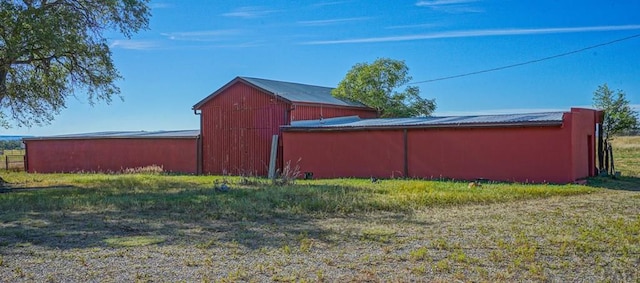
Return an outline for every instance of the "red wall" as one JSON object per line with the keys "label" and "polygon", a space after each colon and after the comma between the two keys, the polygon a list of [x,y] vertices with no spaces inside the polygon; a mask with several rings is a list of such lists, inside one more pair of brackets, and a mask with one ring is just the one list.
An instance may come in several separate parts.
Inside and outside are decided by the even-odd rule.
{"label": "red wall", "polygon": [[77,172],[116,172],[128,168],[133,168],[154,165],[161,165],[166,172],[197,173],[197,139],[146,139],[79,139],[43,140],[26,140],[28,171],[32,173]]}
{"label": "red wall", "polygon": [[415,130],[409,131],[408,139],[409,155],[409,177],[448,178],[468,180],[479,178],[484,178],[492,180],[526,182],[549,182],[562,183],[572,181],[570,168],[571,155],[568,137],[561,127],[529,127],[525,128],[497,128],[437,129]]}
{"label": "red wall", "polygon": [[204,174],[223,174],[266,175],[268,168],[272,136],[279,133],[280,125],[286,124],[289,105],[285,102],[243,83],[235,83],[227,88],[201,107],[202,165]]}
{"label": "red wall", "polygon": [[318,178],[355,177],[375,177],[384,178],[404,176],[424,178],[448,178],[468,180],[483,178],[499,181],[568,183],[583,178],[594,175],[595,154],[591,145],[595,144],[595,111],[586,109],[572,109],[573,112],[565,113],[562,126],[467,128],[431,128],[407,130],[407,173],[404,169],[405,162],[403,129],[326,131],[287,131],[283,132],[284,160],[295,162],[300,159],[299,165],[302,172],[311,172]]}
{"label": "red wall", "polygon": [[[200,107],[201,113],[202,157],[202,173],[212,174],[254,175],[263,176],[267,175],[271,148],[272,136],[280,134],[280,126],[289,124],[291,120],[306,119],[310,117],[320,117],[321,113],[326,117],[358,115],[364,113],[371,115],[372,111],[349,107],[321,106],[312,104],[292,106],[290,103],[242,82],[242,80],[230,85],[210,100]],[[280,140],[276,168],[282,168],[282,144]]]}
{"label": "red wall", "polygon": [[297,162],[303,172],[313,172],[314,177],[323,178],[348,177],[403,177],[403,135],[401,131],[369,131],[335,132],[283,132],[284,152],[284,161],[291,161],[293,166]]}
{"label": "red wall", "polygon": [[570,120],[572,127],[571,145],[573,157],[573,179],[579,179],[596,175],[596,159],[595,146],[597,141],[594,126],[598,119],[599,112],[588,109],[572,108],[570,113],[565,114],[565,119]]}

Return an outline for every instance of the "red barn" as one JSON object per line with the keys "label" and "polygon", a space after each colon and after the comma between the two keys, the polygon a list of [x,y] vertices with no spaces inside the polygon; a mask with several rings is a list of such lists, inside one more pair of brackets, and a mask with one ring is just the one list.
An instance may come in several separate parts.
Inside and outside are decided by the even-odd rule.
{"label": "red barn", "polygon": [[35,173],[74,172],[118,172],[128,168],[134,168],[155,165],[162,166],[166,172],[197,173],[199,150],[199,130],[189,130],[188,131],[134,132],[103,132],[97,133],[27,138],[23,139],[26,150],[26,168],[28,172]]}
{"label": "red barn", "polygon": [[[237,77],[193,106],[193,110],[201,116],[202,156],[201,172],[207,174],[267,175],[273,135],[280,135],[280,127],[288,125],[293,121],[356,115],[362,118],[377,118],[377,111],[361,104],[337,99],[331,95],[332,88],[278,81],[244,77]],[[282,168],[282,144],[279,142],[276,168]]]}
{"label": "red barn", "polygon": [[332,88],[254,78],[237,77],[193,106],[194,112],[200,115],[200,131],[148,132],[117,132],[30,138],[25,139],[27,170],[33,172],[119,171],[127,168],[160,165],[168,172],[265,176],[271,160],[272,136],[279,136],[274,167],[281,169],[284,161],[298,162],[302,172],[309,172],[318,178],[353,177],[378,177],[447,178],[469,180],[481,178],[499,181],[567,183],[596,175],[595,157],[596,125],[601,121],[602,111],[574,108],[567,112],[474,116],[379,119],[376,110],[357,103],[336,99],[331,94]]}
{"label": "red barn", "polygon": [[392,177],[445,178],[472,180],[480,178],[501,181],[567,183],[595,175],[595,129],[602,113],[594,110],[573,108],[570,112],[556,112],[525,114],[448,117],[434,117],[387,119],[363,119],[352,117],[295,122],[283,128],[284,160],[294,162],[298,160],[302,172],[312,172],[314,177],[323,178],[350,177],[370,177],[387,178]]}

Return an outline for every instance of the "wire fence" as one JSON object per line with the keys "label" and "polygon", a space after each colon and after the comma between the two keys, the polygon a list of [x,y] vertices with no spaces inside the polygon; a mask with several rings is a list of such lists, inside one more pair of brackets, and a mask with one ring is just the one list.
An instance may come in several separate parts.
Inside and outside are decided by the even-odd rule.
{"label": "wire fence", "polygon": [[23,150],[7,150],[3,151],[0,151],[0,170],[12,170],[21,171],[25,170],[25,166],[26,160],[25,155]]}

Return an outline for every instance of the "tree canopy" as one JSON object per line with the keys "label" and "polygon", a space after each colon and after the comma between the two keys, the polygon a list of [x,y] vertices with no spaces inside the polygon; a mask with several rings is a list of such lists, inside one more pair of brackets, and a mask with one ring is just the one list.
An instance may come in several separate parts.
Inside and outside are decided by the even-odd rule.
{"label": "tree canopy", "polygon": [[408,66],[402,61],[385,58],[380,58],[370,64],[364,63],[355,64],[339,84],[337,88],[332,91],[332,95],[338,98],[359,102],[372,108],[377,109],[380,117],[406,117],[429,116],[436,108],[435,100],[422,98],[419,94],[419,88],[416,86],[408,86],[402,91],[396,91],[401,87],[410,82],[412,78],[408,74]]}
{"label": "tree canopy", "polygon": [[5,150],[14,150],[23,149],[23,145],[21,140],[0,140],[0,151]]}
{"label": "tree canopy", "polygon": [[103,33],[109,30],[116,30],[128,38],[137,31],[147,28],[150,13],[147,0],[0,0],[0,125],[9,128],[11,119],[18,125],[42,124],[50,122],[59,111],[65,107],[66,100],[78,91],[85,91],[90,104],[100,101],[110,102],[113,96],[121,92],[114,82],[121,78],[111,59],[111,52]]}
{"label": "tree canopy", "polygon": [[626,131],[633,130],[639,126],[638,119],[638,113],[632,109],[624,91],[620,90],[613,91],[605,84],[598,87],[593,96],[593,106],[598,109],[604,110],[604,120],[602,124],[604,137],[606,141],[614,136],[622,133]]}

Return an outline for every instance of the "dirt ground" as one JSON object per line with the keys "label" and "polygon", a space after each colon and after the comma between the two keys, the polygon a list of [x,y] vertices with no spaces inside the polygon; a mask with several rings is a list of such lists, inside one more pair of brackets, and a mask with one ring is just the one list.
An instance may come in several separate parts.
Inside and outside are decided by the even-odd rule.
{"label": "dirt ground", "polygon": [[473,281],[477,282],[512,281],[637,281],[640,275],[640,192],[620,190],[606,190],[592,194],[485,205],[473,205],[426,209],[408,214],[371,214],[340,217],[291,218],[254,221],[228,221],[224,219],[187,221],[181,216],[179,221],[155,218],[151,215],[134,215],[118,210],[87,213],[77,212],[52,212],[46,215],[32,213],[20,220],[0,223],[0,282],[75,282],[84,281],[117,282],[125,281],[154,282],[199,281],[210,282],[321,281],[398,281]]}

